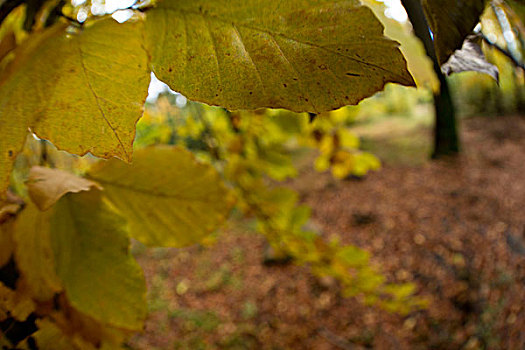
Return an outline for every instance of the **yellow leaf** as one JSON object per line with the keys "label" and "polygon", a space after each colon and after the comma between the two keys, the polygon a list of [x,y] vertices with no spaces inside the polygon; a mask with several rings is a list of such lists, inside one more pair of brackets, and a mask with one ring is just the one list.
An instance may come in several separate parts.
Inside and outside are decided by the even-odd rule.
{"label": "yellow leaf", "polygon": [[101,189],[98,184],[65,171],[37,166],[33,166],[30,171],[27,185],[29,196],[39,209],[44,211],[48,209],[65,194],[70,192],[75,193],[82,191],[87,191],[94,187]]}
{"label": "yellow leaf", "polygon": [[198,162],[190,152],[180,147],[151,147],[135,151],[133,163],[129,165],[117,160],[101,161],[89,171],[89,177],[103,185],[105,194],[128,220],[131,236],[149,245],[164,246],[183,246],[199,242],[202,238],[216,229],[226,218],[233,204],[233,199],[216,170],[212,166]]}
{"label": "yellow leaf", "polygon": [[129,21],[121,25],[110,18],[97,21],[84,29],[73,30],[62,24],[58,24],[40,33],[34,34],[15,50],[15,58],[0,78],[0,131],[3,136],[0,140],[0,194],[5,189],[14,158],[23,146],[28,127],[42,138],[50,140],[59,148],[75,154],[84,154],[88,152],[100,157],[114,156],[127,160],[131,158],[136,121],[141,117],[150,77],[147,61],[147,55],[143,48],[141,32],[143,25],[141,21]]}
{"label": "yellow leaf", "polygon": [[62,288],[62,284],[56,274],[52,248],[50,240],[50,225],[49,221],[51,213],[42,213],[33,205],[29,204],[22,212],[19,216],[14,234],[15,248],[15,259],[23,281],[27,286],[31,295],[35,300],[44,301],[52,299],[55,293],[59,292]]}
{"label": "yellow leaf", "polygon": [[321,0],[284,0],[278,1],[256,0],[198,0],[190,1],[164,0],[146,15],[146,37],[148,49],[152,57],[152,69],[159,78],[191,99],[232,109],[253,109],[261,107],[285,108],[299,112],[321,112],[356,103],[382,89],[387,82],[395,82],[405,85],[414,85],[413,79],[406,69],[406,63],[395,42],[383,37],[383,27],[371,11],[356,0],[341,1]]}
{"label": "yellow leaf", "polygon": [[53,208],[50,220],[50,233],[57,273],[63,283],[67,298],[74,308],[100,322],[115,327],[131,330],[141,330],[146,314],[145,283],[141,269],[131,255],[129,249],[129,239],[127,235],[125,221],[102,196],[99,190],[92,190],[88,192],[69,193],[60,199]]}

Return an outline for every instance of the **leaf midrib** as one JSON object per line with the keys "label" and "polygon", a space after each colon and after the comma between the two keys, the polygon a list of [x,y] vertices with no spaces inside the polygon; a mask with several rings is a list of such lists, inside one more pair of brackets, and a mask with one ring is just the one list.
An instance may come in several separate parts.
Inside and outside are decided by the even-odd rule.
{"label": "leaf midrib", "polygon": [[99,97],[93,88],[91,84],[90,78],[88,72],[88,70],[85,65],[84,60],[84,56],[81,45],[78,43],[79,61],[86,80],[87,86],[94,98],[98,109],[102,117],[107,124],[109,126],[123,151],[126,158],[128,160],[131,158],[127,151],[115,128],[112,125],[106,116],[99,101]]}

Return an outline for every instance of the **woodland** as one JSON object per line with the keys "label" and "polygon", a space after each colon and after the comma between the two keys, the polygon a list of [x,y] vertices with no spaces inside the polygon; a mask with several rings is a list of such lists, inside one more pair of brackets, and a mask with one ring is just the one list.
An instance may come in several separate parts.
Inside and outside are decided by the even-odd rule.
{"label": "woodland", "polygon": [[519,0],[192,0],[0,0],[0,333],[0,348],[32,350],[157,349],[517,349],[525,349],[525,138],[525,4]]}

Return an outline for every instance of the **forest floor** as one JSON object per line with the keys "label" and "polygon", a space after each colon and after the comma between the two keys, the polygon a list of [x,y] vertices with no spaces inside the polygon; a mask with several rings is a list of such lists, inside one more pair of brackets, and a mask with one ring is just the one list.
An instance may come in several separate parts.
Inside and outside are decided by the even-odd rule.
{"label": "forest floor", "polygon": [[134,337],[128,346],[133,349],[344,349],[525,349],[525,117],[498,117],[462,120],[463,155],[457,160],[425,161],[429,151],[430,131],[426,127],[397,134],[387,133],[365,137],[364,144],[383,159],[383,168],[359,180],[335,181],[327,174],[318,174],[306,166],[299,178],[287,184],[300,192],[302,202],[313,207],[313,222],[327,235],[338,233],[345,242],[370,250],[373,262],[391,281],[416,283],[419,295],[429,299],[429,308],[404,316],[394,315],[373,307],[365,307],[354,298],[342,298],[337,282],[313,277],[306,266],[289,265],[268,267],[262,264],[265,246],[263,237],[256,234],[250,221],[232,220],[209,247],[196,246],[184,249],[135,249],[138,260],[144,269],[149,289],[148,299],[150,312],[144,333]]}

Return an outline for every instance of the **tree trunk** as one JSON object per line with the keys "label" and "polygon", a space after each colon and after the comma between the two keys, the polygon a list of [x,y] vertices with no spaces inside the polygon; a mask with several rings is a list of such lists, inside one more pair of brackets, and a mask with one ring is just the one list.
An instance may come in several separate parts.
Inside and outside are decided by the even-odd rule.
{"label": "tree trunk", "polygon": [[423,42],[427,55],[432,59],[434,71],[440,83],[440,91],[434,94],[435,117],[434,138],[434,149],[432,155],[433,159],[445,156],[457,155],[459,152],[459,141],[456,122],[455,112],[448,84],[445,77],[441,71],[440,65],[437,59],[432,39],[430,35],[430,30],[424,14],[423,9],[419,0],[401,0],[411,22],[416,36]]}
{"label": "tree trunk", "polygon": [[456,122],[455,111],[447,81],[441,72],[438,76],[440,83],[440,92],[434,94],[435,120],[434,133],[434,149],[432,154],[432,158],[435,159],[442,156],[457,155],[459,152],[459,141]]}

